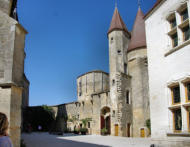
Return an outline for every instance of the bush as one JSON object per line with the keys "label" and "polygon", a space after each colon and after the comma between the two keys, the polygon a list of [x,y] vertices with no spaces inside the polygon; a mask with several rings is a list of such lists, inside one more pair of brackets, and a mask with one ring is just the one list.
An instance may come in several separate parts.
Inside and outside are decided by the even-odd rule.
{"label": "bush", "polygon": [[81,128],[80,131],[82,135],[87,135],[85,134],[89,131],[88,130],[87,128]]}
{"label": "bush", "polygon": [[146,119],[146,126],[149,130],[151,134],[151,122],[149,118],[147,121]]}
{"label": "bush", "polygon": [[38,127],[39,125],[42,126],[42,131],[51,131],[52,125],[55,121],[55,115],[53,109],[51,107],[44,105],[43,106],[29,107],[25,108],[23,111],[23,121],[24,131],[29,132],[34,131],[38,131]]}
{"label": "bush", "polygon": [[74,134],[79,134],[79,129],[77,128],[74,129]]}
{"label": "bush", "polygon": [[105,128],[104,127],[101,131],[102,136],[103,135],[106,135],[108,132],[109,131]]}

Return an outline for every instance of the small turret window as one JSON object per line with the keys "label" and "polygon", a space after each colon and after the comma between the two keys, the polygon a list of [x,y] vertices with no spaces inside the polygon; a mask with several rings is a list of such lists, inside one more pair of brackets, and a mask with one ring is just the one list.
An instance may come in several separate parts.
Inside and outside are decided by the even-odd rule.
{"label": "small turret window", "polygon": [[126,92],[126,104],[130,104],[129,93],[128,89]]}
{"label": "small turret window", "polygon": [[116,52],[120,55],[121,54],[121,50],[119,50]]}
{"label": "small turret window", "polygon": [[124,67],[124,73],[127,74],[127,64],[125,62]]}
{"label": "small turret window", "polygon": [[116,85],[115,84],[115,80],[113,78],[112,82],[112,86]]}

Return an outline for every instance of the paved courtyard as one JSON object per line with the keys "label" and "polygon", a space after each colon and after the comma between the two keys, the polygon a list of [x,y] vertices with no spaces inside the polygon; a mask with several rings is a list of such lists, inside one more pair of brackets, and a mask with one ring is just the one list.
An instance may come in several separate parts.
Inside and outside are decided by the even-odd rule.
{"label": "paved courtyard", "polygon": [[81,135],[65,134],[63,136],[51,135],[47,133],[32,133],[30,134],[22,134],[22,138],[26,144],[27,147],[150,147],[151,143],[150,138],[146,139],[138,138],[131,138],[121,137],[109,136],[89,135],[85,135],[83,136]]}

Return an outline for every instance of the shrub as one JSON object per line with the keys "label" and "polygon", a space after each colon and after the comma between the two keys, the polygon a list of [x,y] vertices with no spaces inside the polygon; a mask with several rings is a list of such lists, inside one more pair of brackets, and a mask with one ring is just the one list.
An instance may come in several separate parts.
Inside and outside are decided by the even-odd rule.
{"label": "shrub", "polygon": [[150,119],[147,119],[146,122],[146,126],[149,130],[151,134],[151,123]]}
{"label": "shrub", "polygon": [[108,132],[109,131],[105,128],[104,127],[101,131],[102,136],[103,135],[106,135]]}
{"label": "shrub", "polygon": [[80,131],[82,135],[87,135],[85,134],[89,131],[88,130],[87,128],[80,128]]}
{"label": "shrub", "polygon": [[77,128],[74,129],[74,134],[79,134],[79,129]]}

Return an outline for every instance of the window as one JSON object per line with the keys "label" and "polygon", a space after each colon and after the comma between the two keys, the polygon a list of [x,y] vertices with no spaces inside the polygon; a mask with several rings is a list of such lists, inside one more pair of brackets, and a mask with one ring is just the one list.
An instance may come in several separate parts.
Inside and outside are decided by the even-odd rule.
{"label": "window", "polygon": [[174,86],[176,87],[171,88],[172,96],[172,104],[176,104],[180,103],[180,90],[179,86]]}
{"label": "window", "polygon": [[174,18],[170,20],[170,23],[171,29],[175,28],[177,24],[176,22],[176,18],[174,16]]}
{"label": "window", "polygon": [[111,43],[113,43],[113,37],[111,37],[110,42]]}
{"label": "window", "polygon": [[121,50],[119,50],[117,51],[120,56],[121,54]]}
{"label": "window", "polygon": [[177,32],[171,36],[173,47],[179,46],[178,45],[178,37]]}
{"label": "window", "polygon": [[188,129],[190,133],[190,107],[187,107],[187,119]]}
{"label": "window", "polygon": [[90,122],[88,122],[88,128],[90,128]]}
{"label": "window", "polygon": [[113,110],[112,118],[113,117],[115,117],[115,110]]}
{"label": "window", "polygon": [[185,90],[186,92],[185,91],[186,95],[186,101],[190,101],[190,81],[189,83],[185,84]]}
{"label": "window", "polygon": [[116,85],[115,84],[115,80],[113,78],[112,82],[112,86]]}
{"label": "window", "polygon": [[190,36],[190,32],[189,25],[188,25],[182,29],[183,35],[183,40],[185,41],[189,40]]}
{"label": "window", "polygon": [[82,84],[83,83],[79,82],[79,96],[83,95],[82,94]]}
{"label": "window", "polygon": [[129,91],[126,91],[126,104],[129,104]]}
{"label": "window", "polygon": [[185,9],[181,12],[181,16],[182,22],[189,18],[188,13],[187,7],[186,9]]}
{"label": "window", "polygon": [[174,131],[176,132],[180,132],[182,129],[182,122],[181,109],[175,109],[177,110],[173,110],[173,114],[174,126]]}
{"label": "window", "polygon": [[127,74],[127,65],[128,64],[124,63],[124,73]]}

